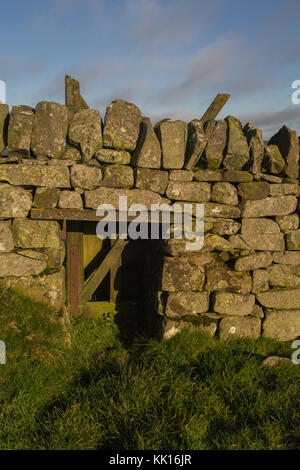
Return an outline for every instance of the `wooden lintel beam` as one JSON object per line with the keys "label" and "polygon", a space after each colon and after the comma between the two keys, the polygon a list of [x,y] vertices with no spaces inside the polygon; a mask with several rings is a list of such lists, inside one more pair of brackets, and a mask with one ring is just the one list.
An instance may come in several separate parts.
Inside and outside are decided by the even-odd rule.
{"label": "wooden lintel beam", "polygon": [[215,119],[221,110],[227,102],[231,95],[229,94],[218,94],[208,108],[201,118],[200,121],[204,122]]}
{"label": "wooden lintel beam", "polygon": [[129,240],[125,239],[118,238],[115,242],[113,246],[100,265],[82,288],[80,294],[80,305],[83,305],[88,302],[99,285],[105,277],[109,271],[119,264],[119,260],[125,247],[129,242]]}

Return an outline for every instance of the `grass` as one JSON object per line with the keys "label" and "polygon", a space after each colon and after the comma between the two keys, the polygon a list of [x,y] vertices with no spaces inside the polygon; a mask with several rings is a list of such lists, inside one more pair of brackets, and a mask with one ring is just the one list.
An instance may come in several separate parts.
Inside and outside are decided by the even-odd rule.
{"label": "grass", "polygon": [[102,319],[71,321],[71,346],[64,341],[66,332],[60,319],[52,310],[8,291],[1,299],[0,316],[0,338],[6,342],[8,364],[0,366],[0,449],[140,449],[163,450],[240,449],[300,449],[300,409],[299,402],[300,366],[284,363],[274,368],[262,367],[262,360],[268,355],[292,356],[291,343],[281,343],[271,340],[239,340],[224,342],[193,332],[184,331],[168,341],[160,341],[139,335],[132,341],[124,341],[115,322],[109,315]]}

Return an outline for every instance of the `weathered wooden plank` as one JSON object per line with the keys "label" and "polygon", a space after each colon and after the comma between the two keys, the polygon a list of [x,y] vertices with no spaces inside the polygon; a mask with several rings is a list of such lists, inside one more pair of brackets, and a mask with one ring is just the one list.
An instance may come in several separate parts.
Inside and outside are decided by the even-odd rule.
{"label": "weathered wooden plank", "polygon": [[129,240],[122,239],[118,238],[115,242],[111,250],[106,256],[99,267],[95,271],[93,274],[83,286],[81,290],[80,297],[80,305],[84,305],[85,303],[89,301],[95,291],[107,274],[115,265],[119,263],[119,258],[120,258],[125,247],[128,244]]}
{"label": "weathered wooden plank", "polygon": [[[110,271],[110,302],[116,302],[118,294],[118,289],[117,291],[116,285],[117,275],[122,263],[122,258],[120,255],[118,262],[117,261]],[[114,241],[115,240],[111,240],[111,248],[113,247]]]}
{"label": "weathered wooden plank", "polygon": [[[84,281],[83,260],[83,241],[82,226],[81,222],[69,222],[67,227],[66,258],[67,284],[67,295],[68,305],[71,305],[71,294],[72,296],[76,285],[78,286],[77,290],[78,302],[79,304],[79,293]],[[78,251],[78,261],[75,263],[74,259],[77,255],[73,255],[75,251]],[[74,310],[73,313],[77,313]],[[74,306],[74,302],[72,299],[73,304]]]}
{"label": "weathered wooden plank", "polygon": [[214,100],[203,115],[200,120],[204,122],[215,119],[230,97],[232,95],[228,94],[218,94],[215,98]]}
{"label": "weathered wooden plank", "polygon": [[79,312],[79,247],[76,245],[72,245],[70,251],[70,310],[72,316]]}

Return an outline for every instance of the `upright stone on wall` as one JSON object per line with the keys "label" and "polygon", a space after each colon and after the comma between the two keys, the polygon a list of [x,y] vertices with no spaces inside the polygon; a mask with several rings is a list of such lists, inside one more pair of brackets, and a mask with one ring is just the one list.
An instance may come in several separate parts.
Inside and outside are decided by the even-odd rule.
{"label": "upright stone on wall", "polygon": [[74,115],[69,127],[68,136],[70,143],[79,146],[83,157],[84,161],[89,161],[102,146],[101,116],[99,111],[95,109],[85,109],[79,111]]}
{"label": "upright stone on wall", "polygon": [[164,169],[182,169],[184,165],[187,140],[187,125],[184,121],[176,120],[163,120],[155,125],[154,128],[160,142],[162,151],[162,165]]}
{"label": "upright stone on wall", "polygon": [[284,125],[270,140],[269,145],[277,145],[285,161],[285,172],[288,177],[294,179],[298,178],[299,172],[299,140],[296,131],[293,131]]}
{"label": "upright stone on wall", "polygon": [[136,148],[137,142],[139,136],[140,124],[142,117],[141,112],[137,106],[124,100],[114,100],[107,108],[105,118],[103,134],[103,147],[112,147],[118,150],[125,150],[132,151]]}
{"label": "upright stone on wall", "polygon": [[153,128],[151,123],[151,119],[143,116],[140,125],[140,130],[136,148],[133,153],[133,165],[139,167],[146,168],[161,169],[161,149],[159,141]]}
{"label": "upright stone on wall", "polygon": [[242,126],[239,120],[232,116],[228,116],[226,119],[228,126],[228,139],[226,153],[223,163],[224,168],[231,170],[241,170],[249,160],[250,156],[249,151],[247,140],[243,132]]}
{"label": "upright stone on wall", "polygon": [[34,115],[34,111],[31,107],[27,106],[13,106],[11,111],[8,129],[8,154],[16,153],[21,156],[30,157],[30,146],[32,130]]}
{"label": "upright stone on wall", "polygon": [[0,103],[0,153],[4,150],[7,144],[7,132],[8,124],[9,112],[9,108],[7,104]]}

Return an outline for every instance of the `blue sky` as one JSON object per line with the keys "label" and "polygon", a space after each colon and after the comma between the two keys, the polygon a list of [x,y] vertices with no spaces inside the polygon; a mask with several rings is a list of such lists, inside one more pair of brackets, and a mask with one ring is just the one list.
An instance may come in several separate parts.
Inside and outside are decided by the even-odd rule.
{"label": "blue sky", "polygon": [[300,106],[291,103],[291,83],[300,78],[300,0],[253,0],[249,2],[230,0],[50,0],[44,2],[35,0],[2,2],[0,78],[6,82],[8,104],[27,104],[35,106],[38,101],[49,100],[64,103],[64,74],[69,74],[80,81],[82,95],[91,107],[98,108],[104,119],[106,107],[113,99],[121,98],[135,103],[141,110],[143,115],[151,118],[153,124],[165,117],[188,121],[200,117],[217,93],[231,93],[231,98],[219,115],[222,119],[229,114],[237,115],[245,124],[249,120],[262,129],[266,140],[285,123],[300,133]]}

